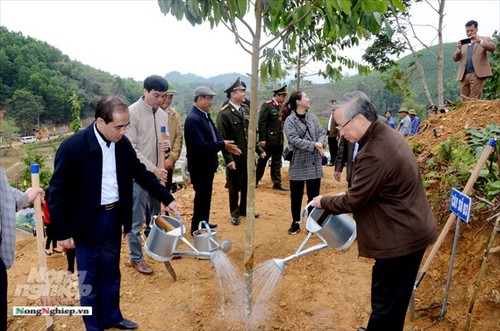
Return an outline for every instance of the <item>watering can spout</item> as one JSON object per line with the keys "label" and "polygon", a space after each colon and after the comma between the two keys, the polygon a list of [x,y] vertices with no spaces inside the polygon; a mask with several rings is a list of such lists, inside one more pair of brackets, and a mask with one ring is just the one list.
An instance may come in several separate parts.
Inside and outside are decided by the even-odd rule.
{"label": "watering can spout", "polygon": [[223,240],[219,246],[219,248],[222,252],[226,253],[229,252],[232,247],[232,242],[229,240]]}
{"label": "watering can spout", "polygon": [[284,259],[280,259],[274,258],[273,260],[281,271],[284,272],[285,268],[285,261]]}

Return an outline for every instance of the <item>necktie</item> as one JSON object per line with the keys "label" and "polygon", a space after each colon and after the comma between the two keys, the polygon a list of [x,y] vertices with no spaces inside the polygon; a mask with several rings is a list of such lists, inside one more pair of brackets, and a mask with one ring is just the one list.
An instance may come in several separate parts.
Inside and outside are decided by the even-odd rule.
{"label": "necktie", "polygon": [[243,118],[244,116],[243,115],[243,111],[241,107],[239,107],[238,111],[241,117]]}
{"label": "necktie", "polygon": [[359,148],[359,144],[357,143],[354,144],[353,153],[353,160],[354,160],[357,154]]}
{"label": "necktie", "polygon": [[218,141],[217,140],[217,137],[215,133],[214,127],[212,123],[212,122],[208,116],[208,113],[206,118],[208,123],[208,127],[209,126],[212,136],[214,142]]}

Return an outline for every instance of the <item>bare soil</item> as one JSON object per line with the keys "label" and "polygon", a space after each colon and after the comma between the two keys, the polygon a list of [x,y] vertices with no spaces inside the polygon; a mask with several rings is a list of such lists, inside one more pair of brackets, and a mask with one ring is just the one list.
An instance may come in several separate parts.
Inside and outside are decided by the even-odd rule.
{"label": "bare soil", "polygon": [[[250,328],[264,330],[353,330],[366,325],[370,312],[370,289],[372,260],[358,257],[356,241],[348,250],[340,251],[327,248],[287,263],[275,293],[267,302],[268,317]],[[171,261],[179,280],[174,281],[161,262],[145,257],[154,268],[154,273],[149,276],[140,274],[128,265],[128,248],[125,240],[122,244],[121,265],[122,278],[121,289],[121,308],[124,316],[140,324],[140,330],[249,330],[243,321],[228,317],[220,303],[216,272],[209,261],[188,257]],[[437,318],[440,313],[450,261],[453,231],[449,233],[416,293],[417,318],[413,323],[407,318],[405,329],[447,331],[465,329],[470,302],[475,289],[483,258],[493,227],[493,221],[485,222],[487,216],[476,213],[468,225],[462,225],[459,237],[446,313],[441,321]],[[272,185],[267,171],[256,193],[255,205],[261,216],[255,220],[253,263],[255,267],[274,258],[284,258],[294,253],[307,235],[305,230],[294,236],[286,234],[290,223],[289,193],[272,190]],[[500,123],[500,100],[489,102],[477,102],[433,119],[421,135],[411,139],[429,148],[454,134],[463,134],[464,126],[482,127],[490,123]],[[500,252],[489,254],[473,309],[470,330],[500,330]],[[224,187],[224,174],[218,173],[215,179],[212,206],[212,222],[218,223],[217,236],[219,242],[228,239],[232,241],[232,248],[227,255],[239,272],[243,275],[245,254],[245,218],[240,226],[231,225],[229,218],[227,191]],[[8,302],[10,310],[14,306],[42,306],[40,300],[30,299],[25,295],[13,295],[17,287],[27,284],[30,268],[39,266],[35,237],[18,240],[15,264],[8,272],[9,281]],[[46,324],[43,316],[14,316],[9,311],[9,330],[42,330]],[[194,193],[191,187],[174,193],[186,222],[191,218]],[[332,194],[346,190],[346,183],[333,181],[333,167],[324,167],[325,173],[321,189],[322,194]],[[83,330],[84,326],[80,317],[55,316],[53,330]],[[48,269],[66,271],[66,260],[60,253],[47,257]],[[440,229],[449,215],[447,210],[434,210]],[[283,167],[284,184],[288,183],[288,169]],[[434,138],[431,128],[436,128],[441,136]],[[496,236],[493,247],[500,246],[500,236]],[[442,200],[449,200],[449,192],[442,192]],[[70,303],[78,304],[74,297],[69,296]],[[310,245],[317,243],[317,239],[312,237]],[[184,243],[179,248],[188,249]]]}

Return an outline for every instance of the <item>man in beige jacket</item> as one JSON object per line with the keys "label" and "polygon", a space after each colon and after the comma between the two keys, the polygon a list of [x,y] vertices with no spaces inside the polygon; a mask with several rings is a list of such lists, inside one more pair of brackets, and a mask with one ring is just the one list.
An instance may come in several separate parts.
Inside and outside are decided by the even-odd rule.
{"label": "man in beige jacket", "polygon": [[165,99],[160,107],[165,111],[168,117],[168,130],[170,142],[170,150],[165,159],[165,168],[168,172],[168,175],[166,183],[166,187],[170,190],[173,182],[173,173],[175,169],[175,165],[181,154],[183,143],[183,135],[179,113],[174,108],[170,106],[173,100],[173,96],[177,94],[171,83],[169,83],[169,88],[167,91]]}
{"label": "man in beige jacket", "polygon": [[[127,128],[126,135],[132,144],[140,161],[145,165],[147,169],[155,174],[158,180],[166,180],[168,175],[167,170],[160,166],[160,152],[167,152],[169,145],[168,141],[162,142],[161,137],[161,126],[166,126],[168,119],[167,115],[160,107],[164,100],[168,89],[168,82],[163,77],[156,75],[152,75],[145,79],[144,84],[143,95],[136,102],[129,106],[130,112],[130,123]],[[132,226],[131,231],[127,234],[130,253],[129,251],[130,262],[131,266],[141,273],[146,274],[152,274],[154,269],[145,262],[142,250],[142,241],[141,232],[145,217],[146,207],[148,207],[151,215],[157,215],[160,211],[160,202],[149,194],[143,187],[136,182],[133,182],[133,199]]]}
{"label": "man in beige jacket", "polygon": [[481,97],[485,77],[486,78],[492,76],[492,72],[490,66],[487,55],[487,51],[493,52],[496,46],[489,37],[477,36],[478,26],[477,21],[471,20],[465,24],[467,39],[460,40],[457,45],[457,50],[453,53],[452,58],[455,62],[460,61],[458,70],[457,79],[461,85],[460,91],[462,103],[472,98],[477,99]]}

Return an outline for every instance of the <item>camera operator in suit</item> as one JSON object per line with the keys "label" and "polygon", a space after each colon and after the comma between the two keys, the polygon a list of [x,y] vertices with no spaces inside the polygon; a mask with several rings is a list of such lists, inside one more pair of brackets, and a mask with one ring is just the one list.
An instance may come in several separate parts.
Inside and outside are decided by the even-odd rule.
{"label": "camera operator in suit", "polygon": [[489,37],[477,36],[478,26],[478,21],[472,20],[465,24],[467,39],[460,40],[457,45],[457,49],[452,55],[452,59],[456,62],[460,61],[458,70],[457,79],[460,83],[460,91],[462,103],[472,98],[477,99],[481,97],[485,77],[486,78],[492,76],[492,72],[488,58],[487,52],[493,52],[496,48],[496,46]]}

